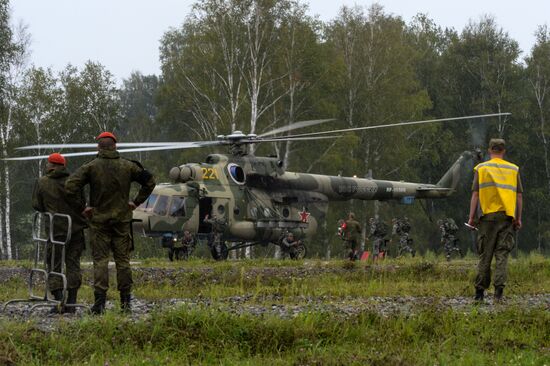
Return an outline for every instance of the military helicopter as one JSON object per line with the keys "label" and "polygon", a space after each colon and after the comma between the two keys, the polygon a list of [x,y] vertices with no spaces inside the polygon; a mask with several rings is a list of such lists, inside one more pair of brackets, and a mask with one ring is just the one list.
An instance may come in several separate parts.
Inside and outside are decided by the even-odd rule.
{"label": "military helicopter", "polygon": [[[259,135],[234,131],[228,135],[220,135],[213,141],[124,143],[117,143],[118,152],[125,153],[144,151],[159,151],[218,146],[229,146],[229,154],[210,154],[203,163],[187,163],[171,168],[169,175],[173,182],[158,184],[148,199],[134,211],[134,232],[151,237],[163,237],[169,240],[177,240],[185,230],[198,237],[207,238],[213,258],[217,260],[226,259],[230,250],[235,250],[249,246],[274,244],[280,246],[285,233],[292,232],[299,241],[291,253],[292,258],[304,258],[307,248],[307,239],[312,237],[325,217],[330,201],[365,200],[395,200],[405,204],[412,204],[415,199],[436,199],[448,197],[454,192],[458,184],[462,165],[475,156],[474,152],[464,151],[436,184],[430,184],[313,174],[285,171],[283,162],[275,157],[261,157],[248,153],[247,145],[269,142],[333,139],[354,131],[415,125],[428,123],[471,120],[509,115],[509,112],[483,115],[406,122],[290,135],[288,131],[333,121],[329,119],[297,122]],[[19,150],[38,149],[95,148],[96,144],[52,144],[24,146]],[[75,156],[96,155],[96,150],[63,154],[68,157]],[[9,158],[5,160],[26,160],[47,158],[47,155]]]}

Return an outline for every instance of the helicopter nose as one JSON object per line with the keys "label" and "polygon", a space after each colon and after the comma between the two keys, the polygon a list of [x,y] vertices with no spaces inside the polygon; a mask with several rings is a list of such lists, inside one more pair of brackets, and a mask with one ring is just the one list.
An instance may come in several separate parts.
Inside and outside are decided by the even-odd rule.
{"label": "helicopter nose", "polygon": [[136,233],[145,234],[146,232],[148,221],[148,215],[145,213],[141,211],[135,210],[133,213],[132,224],[132,228],[134,233]]}

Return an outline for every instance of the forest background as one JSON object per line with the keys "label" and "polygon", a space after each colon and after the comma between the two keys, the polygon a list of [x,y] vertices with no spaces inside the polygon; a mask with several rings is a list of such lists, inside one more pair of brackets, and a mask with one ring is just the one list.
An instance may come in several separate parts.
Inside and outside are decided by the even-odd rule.
{"label": "forest background", "polygon": [[[258,155],[277,154],[291,171],[364,177],[370,174],[377,179],[436,183],[462,151],[477,148],[485,149],[489,137],[504,137],[508,142],[508,159],[520,166],[524,190],[524,228],[519,235],[519,251],[550,251],[550,162],[546,120],[550,115],[550,32],[546,25],[535,27],[536,43],[523,59],[517,42],[488,15],[471,22],[462,30],[443,28],[421,13],[408,23],[377,4],[367,7],[343,7],[333,20],[323,22],[307,15],[307,2],[296,0],[198,0],[180,27],[167,30],[160,42],[161,75],[146,75],[136,72],[118,86],[112,74],[102,64],[89,62],[81,69],[69,65],[60,72],[28,65],[29,35],[24,25],[12,25],[8,0],[0,0],[0,158],[14,156],[16,146],[43,143],[91,142],[101,130],[113,131],[122,142],[211,140],[235,130],[259,133],[301,120],[336,118],[326,129],[366,126],[416,120],[511,111],[510,117],[461,123],[455,122],[423,127],[394,128],[356,133],[332,141],[267,144],[255,147]],[[412,235],[419,251],[441,251],[437,219],[451,216],[460,226],[467,218],[472,174],[470,165],[464,172],[457,194],[446,200],[416,202],[409,207],[395,203],[360,201],[332,203],[326,222],[308,248],[313,256],[340,255],[344,249],[335,234],[337,220],[353,210],[364,226],[376,211],[387,224],[395,217],[407,216],[412,222]],[[32,212],[30,199],[35,180],[43,173],[44,162],[0,162],[0,259],[28,258]],[[199,149],[182,151],[140,153],[133,155],[157,176],[158,182],[167,182],[169,168],[188,162],[199,162],[216,150]],[[156,241],[139,240],[136,256],[158,255],[161,250]],[[469,231],[460,229],[461,248],[473,248]],[[90,158],[70,158],[68,168],[74,170]]]}

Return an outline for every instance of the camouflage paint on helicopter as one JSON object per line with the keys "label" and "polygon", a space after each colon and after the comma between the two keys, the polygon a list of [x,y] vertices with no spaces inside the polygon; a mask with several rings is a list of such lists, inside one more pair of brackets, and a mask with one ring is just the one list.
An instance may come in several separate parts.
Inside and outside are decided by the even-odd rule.
{"label": "camouflage paint on helicopter", "polygon": [[277,242],[286,231],[291,231],[299,239],[311,237],[316,231],[319,224],[325,218],[329,201],[343,201],[352,199],[371,200],[398,200],[404,203],[412,203],[415,198],[443,198],[452,194],[458,183],[462,164],[472,156],[472,152],[464,152],[437,184],[428,184],[285,172],[280,161],[274,158],[239,155],[228,156],[219,154],[208,155],[205,163],[182,165],[171,170],[170,176],[176,183],[158,185],[149,199],[135,211],[134,218],[141,221],[135,223],[135,229],[148,236],[157,236],[167,232],[180,233],[187,229],[193,233],[207,233],[211,228],[203,222],[206,215],[225,222],[224,240],[233,241],[247,241],[263,243]]}

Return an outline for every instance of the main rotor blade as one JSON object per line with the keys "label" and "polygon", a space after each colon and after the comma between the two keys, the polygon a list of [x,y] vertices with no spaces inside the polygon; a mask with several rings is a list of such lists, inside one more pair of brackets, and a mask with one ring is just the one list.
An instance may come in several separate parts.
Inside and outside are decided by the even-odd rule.
{"label": "main rotor blade", "polygon": [[[170,150],[184,149],[218,145],[221,145],[221,143],[217,141],[206,141],[202,142],[191,142],[185,143],[175,144],[168,146],[157,146],[141,148],[124,149],[116,150],[120,153],[141,152],[149,151]],[[20,157],[6,158],[2,160],[11,161],[36,160],[48,158],[49,155],[41,155],[39,156],[30,156]],[[80,152],[63,154],[64,157],[68,157],[89,156],[97,155],[98,151],[88,151],[84,152]]]}
{"label": "main rotor blade", "polygon": [[456,121],[462,120],[483,118],[487,117],[506,116],[511,115],[511,113],[497,113],[491,114],[469,116],[448,118],[428,120],[405,122],[401,122],[392,124],[382,125],[377,125],[361,127],[344,129],[316,132],[293,135],[285,136],[292,138],[296,137],[311,136],[322,135],[331,133],[341,133],[355,131],[374,129],[387,128],[391,127],[424,124],[437,122]]}
{"label": "main rotor blade", "polygon": [[298,122],[285,126],[275,129],[259,135],[258,137],[265,137],[274,135],[279,133],[286,132],[292,130],[306,127],[324,123],[336,120],[334,119],[322,119],[318,120],[314,120],[302,121]]}
{"label": "main rotor blade", "polygon": [[[262,139],[257,142],[272,142],[291,141],[312,140],[328,139],[337,138],[341,137],[341,135],[333,135],[329,136],[309,136],[290,138],[286,137],[263,139]],[[250,142],[254,143],[254,140]]]}
{"label": "main rotor blade", "polygon": [[[32,145],[17,147],[16,150],[44,149],[68,149],[91,148],[97,148],[97,143],[76,143],[74,144],[44,144]],[[178,144],[187,143],[185,142],[132,142],[130,143],[117,143],[117,147],[143,147],[166,146],[173,146]]]}

